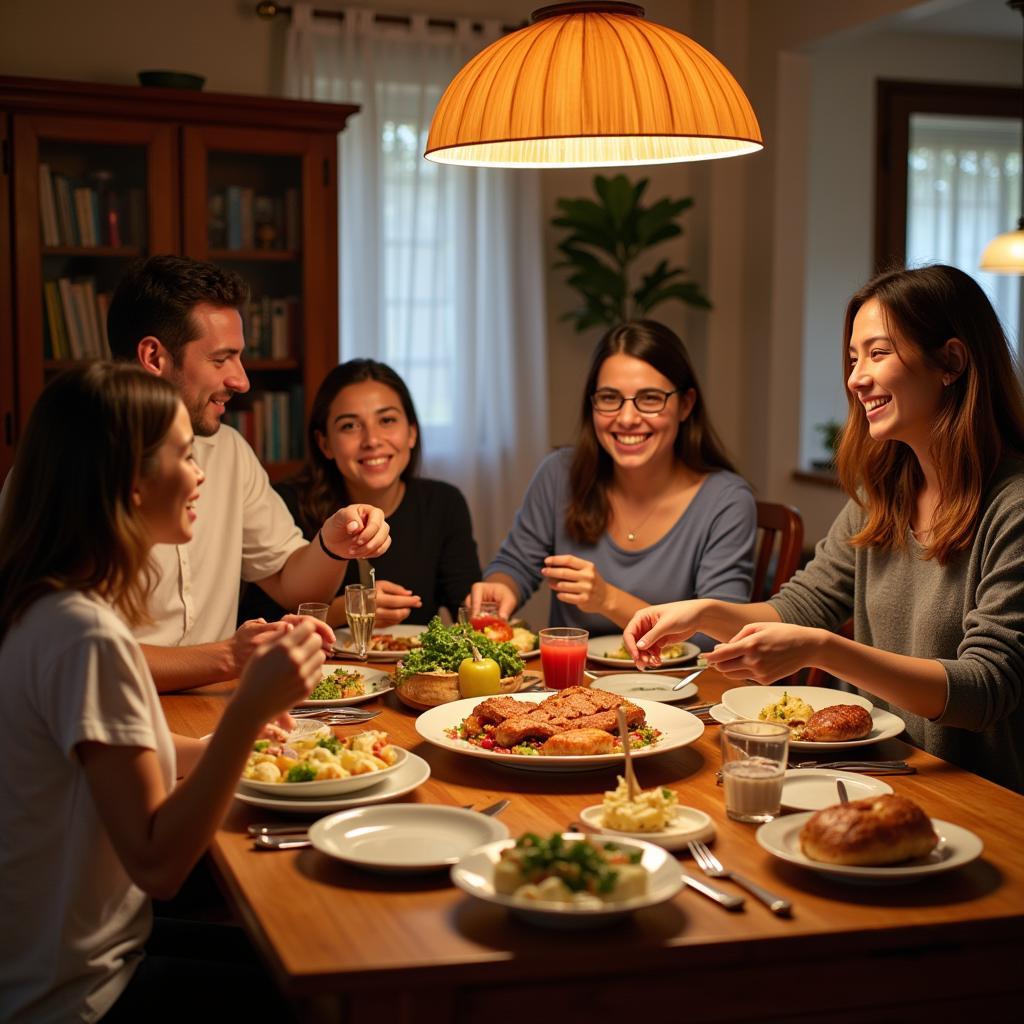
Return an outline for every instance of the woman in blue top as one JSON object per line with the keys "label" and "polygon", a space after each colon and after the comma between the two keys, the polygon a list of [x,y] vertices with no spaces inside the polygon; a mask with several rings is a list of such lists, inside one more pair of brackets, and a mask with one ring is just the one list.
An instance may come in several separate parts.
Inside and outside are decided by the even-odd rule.
{"label": "woman in blue top", "polygon": [[553,595],[549,624],[583,627],[595,634],[620,630],[654,595],[711,596],[734,602],[750,599],[757,508],[749,487],[734,471],[710,423],[694,373],[682,341],[664,325],[645,320],[625,323],[608,331],[597,346],[585,384],[576,446],[548,455],[534,476],[509,536],[470,596],[474,613],[483,601],[497,601],[500,613],[508,616],[546,579]]}

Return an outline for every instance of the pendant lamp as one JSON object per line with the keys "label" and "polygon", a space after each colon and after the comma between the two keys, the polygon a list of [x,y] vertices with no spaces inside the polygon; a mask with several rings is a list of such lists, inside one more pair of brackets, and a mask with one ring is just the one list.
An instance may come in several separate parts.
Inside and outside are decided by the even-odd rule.
{"label": "pendant lamp", "polygon": [[520,168],[625,166],[723,158],[754,152],[764,147],[757,119],[745,94],[727,68],[709,52],[683,34],[646,20],[642,6],[617,2],[560,3],[534,11],[531,24],[496,41],[471,59],[449,84],[434,113],[424,156],[435,162],[459,165]]}
{"label": "pendant lamp", "polygon": [[[1016,230],[998,235],[985,247],[981,257],[980,269],[991,273],[1014,274],[1024,274],[1024,166],[1020,171],[1021,183],[1021,205],[1022,215],[1018,220]],[[1021,119],[1022,141],[1022,161],[1024,161],[1024,78],[1022,78],[1022,115]],[[1016,10],[1024,16],[1024,0],[1007,0],[1007,5]],[[1024,31],[1022,31],[1022,65],[1024,65]]]}

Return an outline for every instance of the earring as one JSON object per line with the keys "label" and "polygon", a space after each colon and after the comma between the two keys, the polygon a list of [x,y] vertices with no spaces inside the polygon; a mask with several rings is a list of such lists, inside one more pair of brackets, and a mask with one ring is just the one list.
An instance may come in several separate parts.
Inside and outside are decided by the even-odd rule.
{"label": "earring", "polygon": [[942,377],[944,386],[948,387],[952,382],[953,379],[952,376],[947,374]]}

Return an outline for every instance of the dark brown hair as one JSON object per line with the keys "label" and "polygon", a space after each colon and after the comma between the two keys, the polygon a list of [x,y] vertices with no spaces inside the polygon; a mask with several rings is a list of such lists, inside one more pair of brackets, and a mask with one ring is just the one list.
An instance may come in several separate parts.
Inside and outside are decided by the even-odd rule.
{"label": "dark brown hair", "polygon": [[[921,268],[892,270],[875,277],[851,298],[845,316],[843,344],[844,377],[849,377],[849,345],[857,312],[869,301],[878,300],[899,358],[901,349],[917,352],[927,366],[951,371],[943,361],[946,342],[956,337],[967,351],[966,366],[944,391],[932,430],[931,456],[938,472],[940,493],[924,555],[943,564],[971,543],[981,511],[982,498],[1004,453],[1024,454],[1024,399],[1006,338],[998,318],[983,290],[970,276],[952,266],[936,265]],[[865,525],[850,541],[854,546],[904,549],[923,476],[916,456],[905,443],[872,440],[858,397],[847,389],[848,415],[837,454],[837,469],[844,488],[866,512]]]}
{"label": "dark brown hair", "polygon": [[345,387],[372,380],[390,387],[398,396],[407,420],[417,431],[416,441],[410,453],[410,460],[400,477],[406,481],[417,474],[421,453],[421,434],[413,399],[403,379],[389,365],[370,359],[353,359],[337,366],[328,373],[314,396],[307,428],[307,460],[303,469],[293,482],[297,488],[300,525],[308,533],[314,533],[326,518],[349,501],[347,486],[334,461],[323,454],[316,435],[328,434],[327,420],[331,404],[338,393]]}
{"label": "dark brown hair", "polygon": [[180,402],[173,386],[137,367],[99,362],[60,374],[44,389],[31,413],[10,474],[6,499],[0,514],[0,640],[30,605],[49,592],[61,590],[95,591],[116,606],[130,625],[145,621],[145,599],[150,585],[146,565],[151,545],[132,499],[134,485],[153,471],[156,453],[171,427]]}
{"label": "dark brown hair", "polygon": [[570,470],[570,500],[566,515],[567,533],[579,543],[595,544],[606,529],[610,513],[607,492],[613,472],[613,461],[598,441],[594,427],[591,400],[601,367],[606,359],[615,354],[624,354],[644,361],[670,380],[680,395],[691,389],[695,392],[695,400],[689,416],[679,426],[674,445],[675,457],[694,471],[701,472],[733,468],[710,422],[698,383],[683,342],[670,329],[655,321],[637,319],[612,328],[602,337],[593,354],[582,397],[580,423]]}
{"label": "dark brown hair", "polygon": [[176,367],[180,367],[184,345],[199,338],[199,330],[192,314],[197,305],[206,304],[222,309],[230,308],[239,309],[248,301],[249,287],[239,275],[211,264],[173,255],[157,255],[133,264],[115,290],[107,316],[107,333],[113,358],[121,360],[136,361],[138,342],[148,336],[156,337],[169,352]]}

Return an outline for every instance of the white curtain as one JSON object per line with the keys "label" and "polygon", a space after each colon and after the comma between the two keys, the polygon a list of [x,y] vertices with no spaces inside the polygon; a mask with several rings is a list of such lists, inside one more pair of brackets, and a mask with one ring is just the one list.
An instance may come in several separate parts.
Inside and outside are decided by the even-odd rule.
{"label": "white curtain", "polygon": [[361,104],[340,139],[340,358],[369,357],[388,362],[410,385],[423,428],[424,474],[456,483],[468,499],[484,565],[506,533],[525,487],[548,445],[544,288],[539,177],[536,171],[478,170],[438,166],[422,158],[431,117],[444,88],[465,61],[500,33],[498,22],[485,23],[483,32],[475,32],[468,18],[458,20],[456,30],[428,28],[426,15],[413,16],[409,26],[377,23],[371,11],[346,8],[343,22],[313,17],[309,4],[295,4],[286,50],[286,90],[292,97]]}

